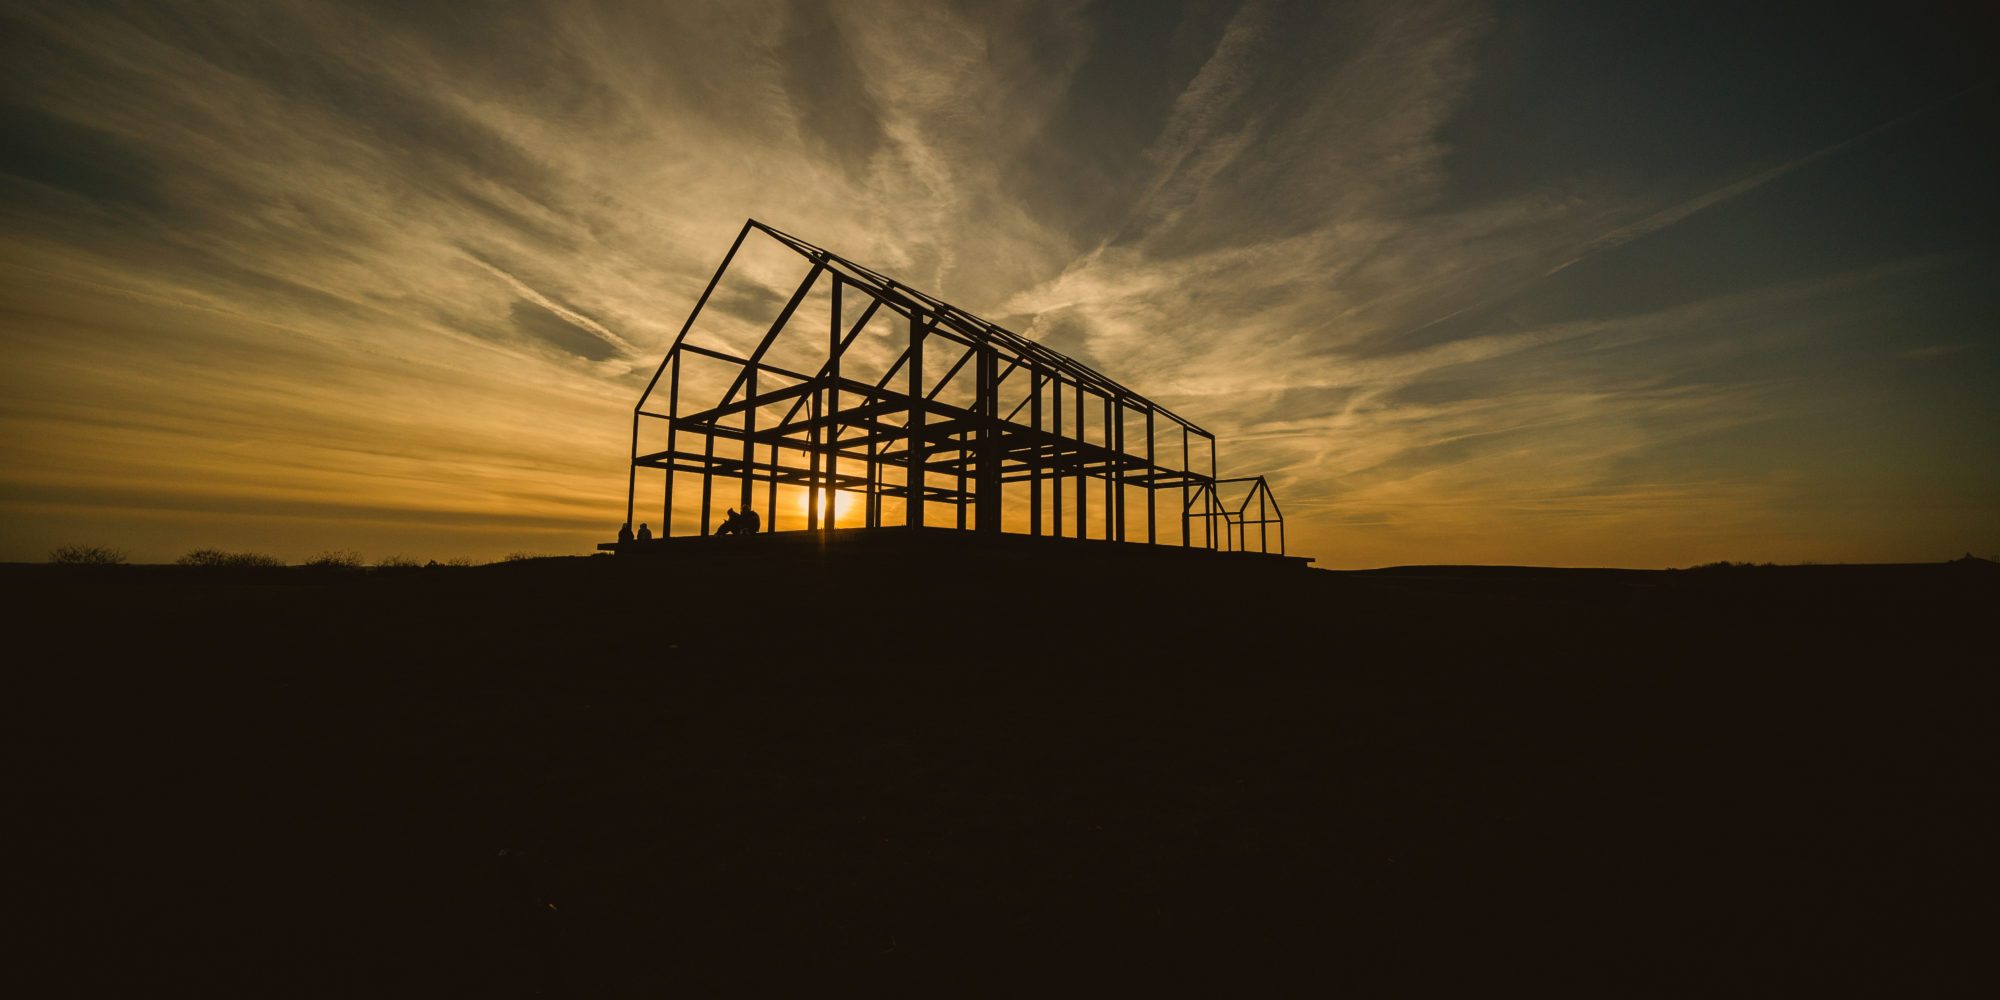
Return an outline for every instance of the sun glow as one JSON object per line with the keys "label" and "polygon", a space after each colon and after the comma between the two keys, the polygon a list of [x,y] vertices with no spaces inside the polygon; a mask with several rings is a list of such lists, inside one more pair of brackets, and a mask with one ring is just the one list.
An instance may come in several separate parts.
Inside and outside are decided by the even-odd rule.
{"label": "sun glow", "polygon": [[[859,497],[851,497],[845,492],[835,491],[833,503],[834,515],[833,520],[836,525],[851,512],[859,501]],[[827,491],[815,491],[812,495],[820,519],[823,524],[827,519],[828,502]],[[807,512],[806,499],[802,496],[797,508],[799,517],[804,518]]]}

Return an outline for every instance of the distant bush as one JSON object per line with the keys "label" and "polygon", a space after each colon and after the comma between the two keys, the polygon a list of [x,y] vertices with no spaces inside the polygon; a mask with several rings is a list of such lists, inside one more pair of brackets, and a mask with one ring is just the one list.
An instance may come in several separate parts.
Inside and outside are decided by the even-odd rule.
{"label": "distant bush", "polygon": [[364,565],[358,553],[348,550],[325,550],[305,561],[302,565],[307,568],[318,569],[356,569]]}
{"label": "distant bush", "polygon": [[516,562],[544,558],[541,554],[517,551],[506,554],[502,561],[507,562]]}
{"label": "distant bush", "polygon": [[205,568],[271,568],[284,566],[284,562],[278,558],[258,553],[242,552],[229,552],[213,549],[197,549],[177,559],[176,564],[181,566]]}
{"label": "distant bush", "polygon": [[454,556],[443,561],[443,565],[450,567],[472,567],[480,564],[470,557],[462,556]]}
{"label": "distant bush", "polygon": [[86,566],[100,566],[119,565],[125,563],[126,557],[122,551],[102,546],[76,545],[62,545],[51,551],[48,558],[49,563],[57,565]]}
{"label": "distant bush", "polygon": [[410,558],[391,555],[380,560],[374,565],[377,570],[405,570],[422,568],[422,564]]}

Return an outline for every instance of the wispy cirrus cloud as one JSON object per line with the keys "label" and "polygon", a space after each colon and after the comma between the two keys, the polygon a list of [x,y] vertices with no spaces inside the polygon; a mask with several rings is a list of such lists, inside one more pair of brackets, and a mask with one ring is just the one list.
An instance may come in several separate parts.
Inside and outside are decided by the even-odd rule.
{"label": "wispy cirrus cloud", "polygon": [[[651,7],[525,2],[490,10],[290,2],[241,8],[195,3],[22,8],[5,15],[8,149],[0,157],[0,343],[7,351],[4,491],[16,559],[90,524],[147,524],[131,546],[159,558],[256,521],[296,551],[349,544],[350,522],[404,545],[464,517],[455,546],[494,553],[507,529],[587,542],[617,517],[628,405],[743,217],[760,217],[1072,351],[1221,434],[1225,472],[1272,471],[1297,514],[1293,540],[1343,562],[1534,556],[1547,524],[1585,525],[1561,558],[1657,561],[1706,522],[1769,528],[1780,505],[1841,473],[1783,461],[1757,429],[1835,400],[1890,398],[1817,368],[1810,352],[1928,364],[1936,344],[1968,344],[1955,361],[1987,357],[1961,312],[1978,258],[1913,238],[1893,279],[1876,258],[1829,259],[1808,273],[1687,277],[1707,249],[1660,247],[1862,149],[1870,135],[1757,150],[1733,161],[1783,164],[1759,173],[1574,171],[1465,198],[1469,163],[1452,137],[1525,70],[1500,58],[1523,32],[1514,13],[1476,2],[1099,6],[1055,0],[977,6],[752,2]],[[794,279],[775,273],[717,299],[723,335],[747,330]],[[1969,479],[1953,487],[1975,507],[1988,487]]]}

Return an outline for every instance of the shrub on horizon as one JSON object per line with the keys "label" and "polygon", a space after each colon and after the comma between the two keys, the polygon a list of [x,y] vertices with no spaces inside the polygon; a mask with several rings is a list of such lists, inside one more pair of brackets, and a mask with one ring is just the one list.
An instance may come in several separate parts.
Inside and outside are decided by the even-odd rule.
{"label": "shrub on horizon", "polygon": [[272,568],[284,566],[284,562],[276,557],[250,552],[227,552],[215,549],[196,549],[176,560],[176,565],[187,567],[208,568]]}
{"label": "shrub on horizon", "polygon": [[359,569],[363,564],[359,554],[350,550],[326,550],[305,561],[302,566],[315,569]]}
{"label": "shrub on horizon", "polygon": [[120,565],[125,563],[126,557],[122,551],[103,546],[83,545],[62,545],[51,551],[48,558],[48,563],[56,565],[87,566],[99,566]]}
{"label": "shrub on horizon", "polygon": [[413,559],[397,555],[391,555],[380,560],[374,565],[377,570],[404,570],[421,568],[422,564]]}

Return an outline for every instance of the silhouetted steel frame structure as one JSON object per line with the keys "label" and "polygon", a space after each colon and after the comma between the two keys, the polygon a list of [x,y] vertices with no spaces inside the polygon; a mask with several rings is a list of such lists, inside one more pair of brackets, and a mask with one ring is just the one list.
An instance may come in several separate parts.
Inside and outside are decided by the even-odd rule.
{"label": "silhouetted steel frame structure", "polygon": [[[627,525],[636,513],[638,469],[659,469],[665,474],[662,536],[672,534],[677,472],[700,476],[700,535],[712,533],[716,478],[739,482],[739,507],[752,509],[756,483],[766,483],[765,530],[777,529],[777,486],[789,483],[807,488],[806,531],[821,531],[821,498],[831,516],[837,491],[862,493],[865,526],[882,527],[882,498],[901,498],[910,526],[925,526],[929,504],[952,504],[958,529],[968,525],[968,507],[977,531],[1001,531],[1003,484],[1028,483],[1028,534],[1062,536],[1064,482],[1076,490],[1075,538],[1088,537],[1090,481],[1102,482],[1104,538],[1127,541],[1126,486],[1146,489],[1145,543],[1157,543],[1157,493],[1181,490],[1181,545],[1248,552],[1250,527],[1257,528],[1257,552],[1269,552],[1273,524],[1278,555],[1284,553],[1283,516],[1264,477],[1216,478],[1215,435],[1075,360],[836,254],[751,219],[739,232],[634,408]],[[745,241],[755,231],[803,256],[811,268],[748,357],[687,343],[689,333]],[[832,282],[826,360],[815,373],[791,371],[766,362],[765,355],[821,279]],[[908,344],[880,380],[872,383],[842,376],[843,354],[884,309],[907,323]],[[689,354],[733,364],[739,369],[724,398],[701,410],[682,411],[681,360]],[[975,385],[970,408],[942,403],[936,397],[969,366]],[[1023,400],[1004,416],[999,411],[1001,386],[1020,372],[1032,381]],[[1180,467],[1158,464],[1156,432],[1164,422],[1169,439],[1179,428]],[[640,453],[642,420],[666,422],[666,449]],[[1144,450],[1134,455],[1124,442],[1126,418],[1135,412],[1144,416]],[[868,303],[857,321],[843,331],[842,295],[863,295]],[[955,356],[943,377],[925,389],[926,357]],[[1236,508],[1226,507],[1217,487],[1248,483],[1251,487]],[[1207,444],[1207,475],[1192,469],[1197,439]],[[646,408],[665,377],[666,413]],[[1091,409],[1098,410],[1102,442],[1089,439]],[[760,375],[776,376],[792,383],[760,391]],[[1043,514],[1045,484],[1053,500],[1047,526]],[[887,469],[902,469],[900,484],[884,477]],[[740,414],[741,427],[721,422]]]}

